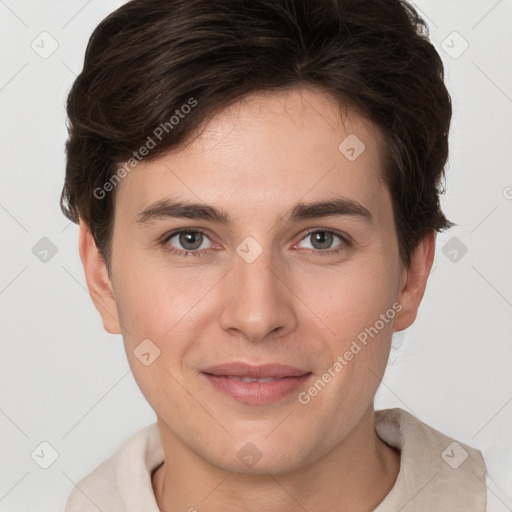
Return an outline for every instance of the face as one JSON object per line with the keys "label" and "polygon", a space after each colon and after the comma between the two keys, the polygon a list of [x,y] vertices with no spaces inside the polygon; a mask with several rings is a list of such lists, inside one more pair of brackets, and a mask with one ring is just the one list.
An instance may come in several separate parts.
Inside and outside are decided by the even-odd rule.
{"label": "face", "polygon": [[378,132],[355,112],[342,112],[333,98],[316,90],[302,89],[279,93],[252,95],[214,117],[198,138],[181,150],[156,160],[140,163],[119,185],[116,197],[110,281],[116,309],[103,314],[107,330],[122,333],[132,373],[168,437],[218,467],[237,472],[283,472],[305,466],[329,452],[349,435],[373,404],[373,399],[386,365],[393,331],[403,327],[406,306],[400,304],[407,274],[400,264],[390,195],[382,180],[381,151]]}

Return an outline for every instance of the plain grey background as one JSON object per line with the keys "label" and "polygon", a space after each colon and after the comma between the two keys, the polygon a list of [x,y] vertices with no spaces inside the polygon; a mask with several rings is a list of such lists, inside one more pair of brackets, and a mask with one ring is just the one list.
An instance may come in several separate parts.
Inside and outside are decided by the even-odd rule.
{"label": "plain grey background", "polygon": [[[86,43],[94,27],[123,0],[0,0],[0,210],[1,242],[0,305],[1,309],[0,424],[1,432],[0,511],[62,510],[73,485],[110,455],[124,439],[156,418],[140,393],[129,369],[121,337],[106,334],[89,297],[77,249],[77,227],[60,214],[59,201],[65,168],[64,147],[66,136],[64,104],[67,92],[81,68]],[[431,27],[431,38],[443,59],[454,109],[446,196],[442,199],[445,212],[458,226],[438,236],[436,258],[420,313],[414,326],[395,337],[390,363],[376,399],[376,408],[401,407],[448,435],[483,450],[493,446],[512,446],[512,236],[512,18],[511,0],[423,0],[415,3]]]}

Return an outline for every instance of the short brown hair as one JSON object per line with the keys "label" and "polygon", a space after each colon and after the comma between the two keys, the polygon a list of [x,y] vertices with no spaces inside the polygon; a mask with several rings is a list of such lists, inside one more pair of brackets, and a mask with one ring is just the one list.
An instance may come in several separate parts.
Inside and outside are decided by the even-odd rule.
{"label": "short brown hair", "polygon": [[[116,179],[120,179],[119,171],[161,126],[161,137],[145,158],[153,159],[177,147],[197,131],[200,125],[224,108],[253,92],[274,91],[303,86],[318,87],[366,115],[383,134],[384,148],[383,176],[391,194],[401,262],[409,267],[411,253],[421,239],[432,230],[440,231],[455,225],[445,218],[440,206],[441,183],[448,154],[448,136],[452,113],[451,100],[444,83],[444,68],[441,58],[428,39],[428,27],[413,7],[402,0],[173,0],[132,0],[102,20],[91,36],[86,51],[83,70],[74,83],[67,100],[68,128],[66,177],[61,199],[61,207],[66,216],[77,223],[80,217],[89,227],[98,247],[108,265],[110,259]],[[99,195],[98,190],[112,192]]]}

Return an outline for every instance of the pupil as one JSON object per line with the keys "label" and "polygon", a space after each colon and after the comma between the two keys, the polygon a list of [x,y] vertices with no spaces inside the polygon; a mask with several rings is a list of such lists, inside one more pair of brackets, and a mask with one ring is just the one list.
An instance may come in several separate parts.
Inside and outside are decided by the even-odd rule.
{"label": "pupil", "polygon": [[192,250],[198,249],[201,245],[202,241],[202,233],[196,232],[188,232],[184,233],[181,233],[179,239],[180,243],[183,247],[187,249]]}
{"label": "pupil", "polygon": [[318,232],[314,234],[313,239],[313,245],[315,248],[322,249],[329,248],[332,243],[332,237],[333,237],[332,233],[324,232]]}

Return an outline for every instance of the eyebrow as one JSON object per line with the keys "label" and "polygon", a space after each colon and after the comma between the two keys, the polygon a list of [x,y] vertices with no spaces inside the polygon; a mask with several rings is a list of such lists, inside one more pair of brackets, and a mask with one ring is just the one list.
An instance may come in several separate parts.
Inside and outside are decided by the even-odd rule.
{"label": "eyebrow", "polygon": [[[230,225],[231,221],[228,213],[221,209],[201,203],[174,201],[170,199],[164,199],[151,205],[138,215],[137,222],[142,224],[161,219],[176,218],[201,219],[225,225]],[[288,223],[298,222],[302,220],[344,215],[362,219],[369,223],[373,221],[372,213],[366,207],[354,200],[342,197],[338,197],[331,200],[307,203],[299,202],[281,219]]]}

